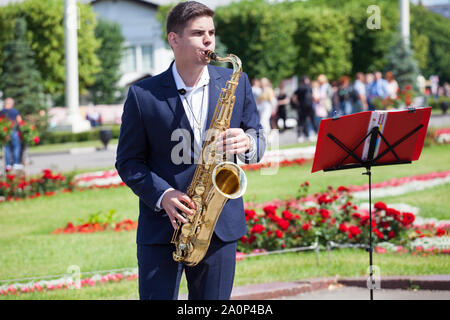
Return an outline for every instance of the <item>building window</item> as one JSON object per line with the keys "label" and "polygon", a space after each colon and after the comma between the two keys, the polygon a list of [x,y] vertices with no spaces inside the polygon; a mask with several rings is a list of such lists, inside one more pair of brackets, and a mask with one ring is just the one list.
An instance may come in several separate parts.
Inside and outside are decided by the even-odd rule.
{"label": "building window", "polygon": [[141,46],[142,58],[142,70],[145,71],[150,71],[153,67],[153,49],[152,45],[143,45]]}
{"label": "building window", "polygon": [[136,70],[136,47],[128,47],[124,49],[124,55],[123,53],[122,63],[121,67],[122,73],[135,72]]}

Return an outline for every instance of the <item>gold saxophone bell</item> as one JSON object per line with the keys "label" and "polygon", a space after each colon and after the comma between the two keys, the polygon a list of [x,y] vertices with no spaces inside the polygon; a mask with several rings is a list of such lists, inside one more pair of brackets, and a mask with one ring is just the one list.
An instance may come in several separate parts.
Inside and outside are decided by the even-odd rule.
{"label": "gold saxophone bell", "polygon": [[214,169],[212,173],[214,187],[225,197],[229,199],[235,199],[241,197],[245,193],[247,185],[247,181],[246,176],[244,172],[238,165],[233,162],[227,162],[220,162]]}

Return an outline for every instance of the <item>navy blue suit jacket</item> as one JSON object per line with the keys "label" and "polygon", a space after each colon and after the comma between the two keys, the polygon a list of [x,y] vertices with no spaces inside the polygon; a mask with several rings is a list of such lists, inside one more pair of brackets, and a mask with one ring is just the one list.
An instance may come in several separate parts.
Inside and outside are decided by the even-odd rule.
{"label": "navy blue suit jacket", "polygon": [[[171,187],[185,193],[190,184],[196,167],[195,162],[174,164],[171,158],[172,149],[181,141],[171,141],[172,132],[179,127],[185,129],[191,134],[190,141],[194,141],[192,129],[186,115],[173,78],[171,67],[166,71],[154,77],[143,80],[131,86],[124,107],[115,166],[122,180],[139,198],[139,216],[137,234],[137,244],[146,244],[169,243],[174,230],[164,210],[155,211],[156,203],[165,190]],[[236,100],[230,124],[230,128],[254,129],[251,133],[257,143],[257,156],[252,162],[260,161],[265,149],[265,142],[250,84],[245,72],[240,79],[236,92]],[[220,216],[215,229],[216,234],[222,241],[234,241],[246,234],[245,218],[242,198],[232,200],[228,200]],[[208,129],[222,88],[224,88],[232,73],[231,69],[208,65],[208,70],[210,75],[208,116],[206,127]],[[192,158],[194,148],[191,143]]]}

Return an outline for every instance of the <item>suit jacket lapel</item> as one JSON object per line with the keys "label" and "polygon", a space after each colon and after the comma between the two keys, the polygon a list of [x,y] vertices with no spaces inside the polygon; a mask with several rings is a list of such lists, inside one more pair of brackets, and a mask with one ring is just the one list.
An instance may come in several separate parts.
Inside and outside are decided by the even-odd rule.
{"label": "suit jacket lapel", "polygon": [[165,96],[170,109],[173,113],[175,118],[174,129],[180,128],[185,129],[189,131],[193,138],[193,132],[191,126],[187,117],[176,87],[175,81],[173,77],[172,71],[172,64],[174,63],[173,61],[169,68],[163,75],[161,84],[163,92]]}

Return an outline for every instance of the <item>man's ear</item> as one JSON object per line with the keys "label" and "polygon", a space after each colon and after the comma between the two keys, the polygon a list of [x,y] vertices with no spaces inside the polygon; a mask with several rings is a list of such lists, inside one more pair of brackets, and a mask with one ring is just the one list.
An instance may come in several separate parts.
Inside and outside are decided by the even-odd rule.
{"label": "man's ear", "polygon": [[174,32],[170,32],[167,37],[168,37],[168,41],[171,47],[173,48],[177,46],[178,44],[178,35]]}

